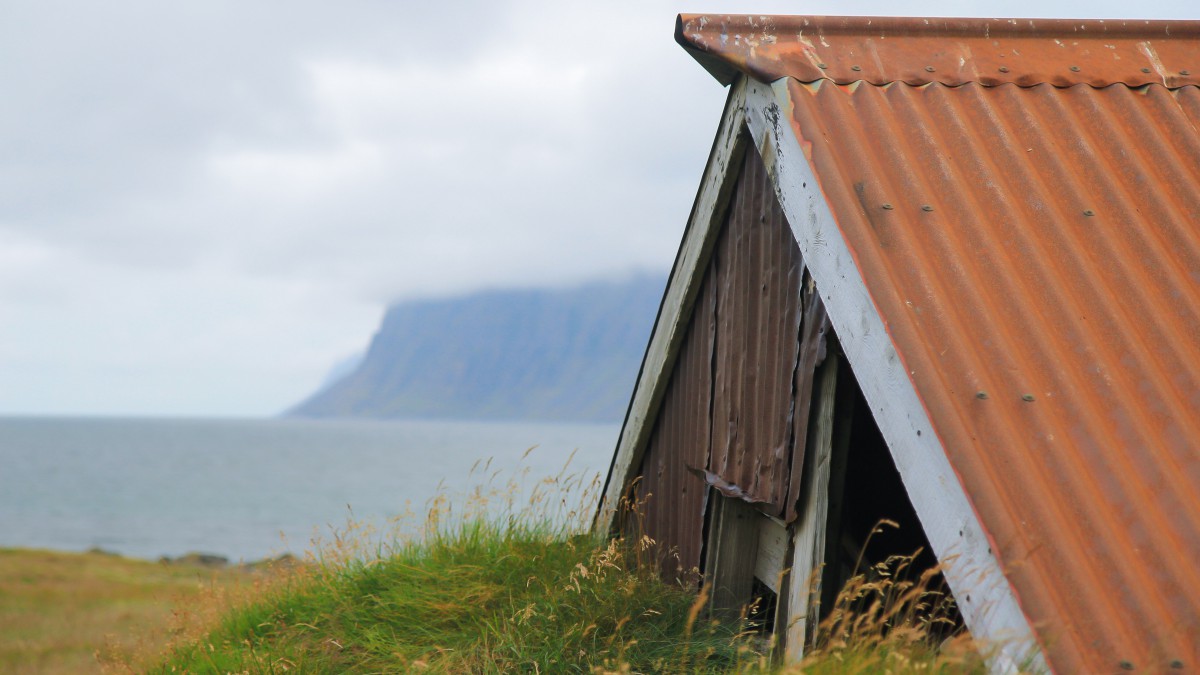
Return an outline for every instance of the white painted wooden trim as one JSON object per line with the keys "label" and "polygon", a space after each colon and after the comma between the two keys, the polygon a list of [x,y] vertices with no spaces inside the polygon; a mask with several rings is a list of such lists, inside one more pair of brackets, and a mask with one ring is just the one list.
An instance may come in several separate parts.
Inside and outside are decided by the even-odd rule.
{"label": "white painted wooden trim", "polygon": [[826,547],[826,530],[828,510],[830,468],[832,453],[838,358],[831,353],[823,366],[819,368],[813,384],[816,394],[811,398],[814,408],[810,414],[813,432],[808,435],[801,493],[803,501],[799,508],[799,516],[794,525],[791,572],[787,585],[787,613],[784,646],[786,660],[797,662],[801,660],[817,621],[812,614],[821,596],[821,579]]}
{"label": "white painted wooden trim", "polygon": [[973,635],[998,648],[989,665],[994,672],[1049,671],[1026,616],[990,547],[988,539],[950,462],[912,383],[903,368],[895,348],[796,137],[786,79],[769,85],[751,81],[746,84],[746,119],[752,135],[764,159],[777,196],[825,304],[832,325],[885,440],[935,554],[948,565],[944,574]]}
{"label": "white painted wooden trim", "polygon": [[693,305],[721,225],[726,206],[739,173],[742,154],[748,145],[744,119],[745,77],[732,86],[720,124],[668,283],[625,419],[594,524],[598,531],[610,531],[621,499],[641,462],[678,352],[687,329]]}

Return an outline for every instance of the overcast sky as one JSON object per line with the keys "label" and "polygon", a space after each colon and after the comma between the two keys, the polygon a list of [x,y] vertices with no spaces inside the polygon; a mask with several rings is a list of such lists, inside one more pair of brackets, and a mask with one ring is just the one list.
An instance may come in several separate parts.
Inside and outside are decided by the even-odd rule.
{"label": "overcast sky", "polygon": [[255,416],[275,414],[312,391],[333,364],[365,347],[388,301],[515,285],[561,285],[671,265],[719,117],[726,92],[672,40],[674,15],[681,12],[1146,18],[1198,18],[1196,0],[1069,3],[1056,0],[999,0],[971,2],[685,2],[657,1],[321,2],[8,0],[0,15],[0,414]]}

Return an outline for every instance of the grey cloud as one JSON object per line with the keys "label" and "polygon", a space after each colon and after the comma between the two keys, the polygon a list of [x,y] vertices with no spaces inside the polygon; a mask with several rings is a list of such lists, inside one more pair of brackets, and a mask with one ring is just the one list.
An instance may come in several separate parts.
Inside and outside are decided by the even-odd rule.
{"label": "grey cloud", "polygon": [[[273,412],[313,387],[330,363],[363,345],[383,304],[392,299],[463,292],[485,286],[562,283],[671,263],[712,140],[725,92],[671,40],[675,12],[698,9],[783,13],[798,10],[796,3],[576,2],[286,2],[122,0],[103,3],[15,0],[0,10],[0,237],[0,379],[23,387],[0,387],[0,410]],[[819,3],[799,8],[813,13],[980,15],[1004,14],[1186,17],[1194,5],[1166,0],[1132,7],[1111,0],[1086,7],[1050,2],[890,3]],[[182,381],[195,391],[169,390]]]}

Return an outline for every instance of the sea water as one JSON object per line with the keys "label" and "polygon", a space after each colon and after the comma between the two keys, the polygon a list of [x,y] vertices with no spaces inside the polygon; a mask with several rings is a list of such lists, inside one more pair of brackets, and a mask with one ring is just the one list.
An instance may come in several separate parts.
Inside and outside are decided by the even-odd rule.
{"label": "sea water", "polygon": [[89,418],[0,418],[0,547],[25,547],[80,551],[95,548],[146,559],[200,552],[246,561],[309,550],[314,537],[326,541],[350,520],[379,528],[398,520],[419,519],[438,494],[459,500],[486,481],[499,485],[524,475],[523,485],[560,473],[574,452],[566,473],[579,477],[605,476],[619,431],[616,425],[594,425],[420,421],[125,419]]}

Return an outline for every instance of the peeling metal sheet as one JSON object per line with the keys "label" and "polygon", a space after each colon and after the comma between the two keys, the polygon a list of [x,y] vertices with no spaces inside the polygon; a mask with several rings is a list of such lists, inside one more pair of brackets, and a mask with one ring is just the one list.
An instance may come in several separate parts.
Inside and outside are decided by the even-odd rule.
{"label": "peeling metal sheet", "polygon": [[784,513],[794,444],[792,431],[793,379],[797,364],[800,327],[800,293],[803,264],[799,249],[780,208],[758,152],[747,152],[730,209],[728,220],[717,241],[711,262],[717,296],[714,372],[712,458],[708,468],[714,475],[745,492],[747,500],[769,505],[772,516]]}
{"label": "peeling metal sheet", "polygon": [[737,486],[724,480],[712,472],[696,468],[690,466],[686,468],[692,473],[706,482],[706,484],[716,490],[724,496],[728,498],[746,502],[752,504],[759,504],[764,503],[756,499]]}
{"label": "peeling metal sheet", "polygon": [[1138,86],[1154,83],[1171,87],[1200,84],[1200,21],[1173,21],[831,17],[683,14],[677,19],[676,40],[723,84],[729,84],[740,71],[766,83],[788,76],[804,82],[830,80],[839,84],[862,82],[879,85],[897,82],[915,85],[934,83],[955,86],[973,82],[989,85],[1009,83],[1025,86],[1046,83],[1062,87],[1080,84],[1102,87],[1117,83]]}

